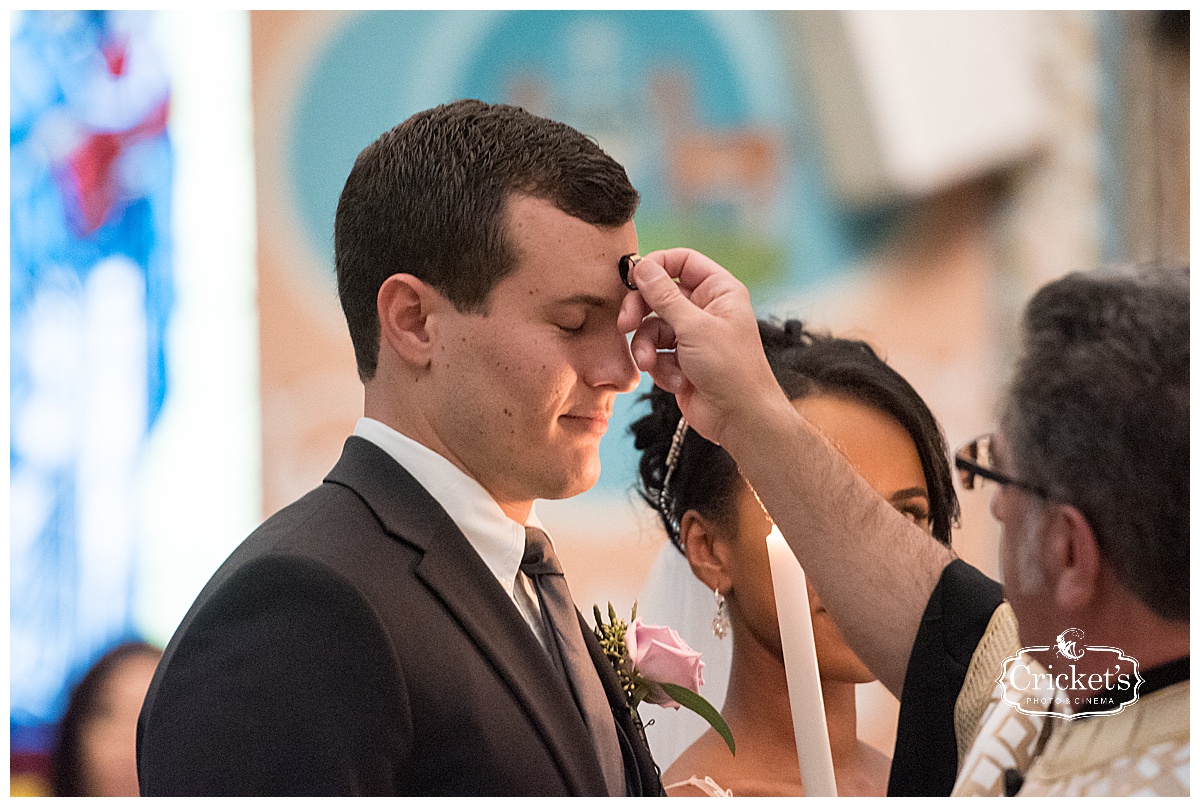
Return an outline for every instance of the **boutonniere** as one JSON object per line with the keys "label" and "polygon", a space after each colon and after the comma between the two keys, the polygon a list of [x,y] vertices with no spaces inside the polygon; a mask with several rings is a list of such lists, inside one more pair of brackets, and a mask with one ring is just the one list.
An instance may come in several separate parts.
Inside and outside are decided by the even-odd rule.
{"label": "boutonniere", "polygon": [[605,624],[598,606],[593,606],[596,623],[595,633],[603,651],[615,670],[626,693],[630,710],[636,723],[641,724],[638,706],[645,702],[668,708],[687,708],[704,718],[722,737],[733,754],[735,750],[734,738],[727,724],[720,714],[698,691],[703,682],[701,654],[691,649],[678,633],[669,627],[642,623],[637,617],[635,601],[629,623],[619,619],[611,603],[608,607],[609,621]]}

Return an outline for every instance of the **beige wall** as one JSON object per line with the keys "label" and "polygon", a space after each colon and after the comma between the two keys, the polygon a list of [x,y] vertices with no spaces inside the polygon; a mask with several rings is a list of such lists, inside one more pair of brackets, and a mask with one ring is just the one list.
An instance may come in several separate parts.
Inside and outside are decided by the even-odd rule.
{"label": "beige wall", "polygon": [[340,454],[341,445],[361,413],[361,387],[356,376],[352,348],[332,283],[320,282],[330,272],[309,249],[291,200],[292,188],[285,161],[287,153],[286,130],[299,87],[296,77],[303,74],[323,41],[335,31],[345,12],[251,12],[254,137],[256,164],[263,459],[263,515],[273,513],[319,483]]}

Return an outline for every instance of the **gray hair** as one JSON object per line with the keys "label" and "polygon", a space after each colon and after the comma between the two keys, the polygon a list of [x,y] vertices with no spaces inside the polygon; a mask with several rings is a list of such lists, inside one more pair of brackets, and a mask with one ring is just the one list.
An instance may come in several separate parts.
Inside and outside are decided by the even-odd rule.
{"label": "gray hair", "polygon": [[1190,355],[1189,268],[1124,268],[1119,270],[1071,274],[1044,287],[1029,301],[1023,321],[1021,353],[1002,410],[1001,424],[1019,477],[1048,491],[1052,498],[1079,508],[1096,534],[1101,556],[1123,584],[1159,616],[1184,623],[1189,620],[1189,413]]}

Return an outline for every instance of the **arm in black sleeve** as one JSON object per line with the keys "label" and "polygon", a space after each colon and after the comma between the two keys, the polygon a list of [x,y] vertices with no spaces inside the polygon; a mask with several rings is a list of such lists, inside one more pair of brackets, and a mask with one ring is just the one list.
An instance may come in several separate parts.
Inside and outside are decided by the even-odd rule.
{"label": "arm in black sleeve", "polygon": [[1001,585],[962,560],[955,560],[946,567],[926,606],[907,667],[902,693],[896,743],[888,786],[888,796],[950,796],[957,774],[957,752],[954,724],[954,708],[973,654],[995,610],[1003,600]]}

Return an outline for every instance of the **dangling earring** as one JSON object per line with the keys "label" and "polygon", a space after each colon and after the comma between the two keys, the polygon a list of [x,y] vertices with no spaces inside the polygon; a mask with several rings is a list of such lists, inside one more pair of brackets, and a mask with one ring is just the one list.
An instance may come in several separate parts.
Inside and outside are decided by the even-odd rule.
{"label": "dangling earring", "polygon": [[723,639],[726,635],[729,629],[729,622],[726,603],[726,598],[720,593],[719,588],[715,588],[714,592],[716,604],[716,613],[712,621],[712,629],[715,636],[719,639]]}

